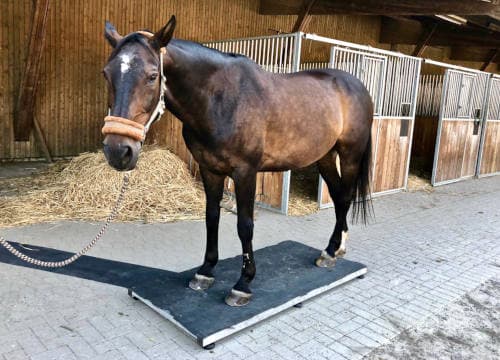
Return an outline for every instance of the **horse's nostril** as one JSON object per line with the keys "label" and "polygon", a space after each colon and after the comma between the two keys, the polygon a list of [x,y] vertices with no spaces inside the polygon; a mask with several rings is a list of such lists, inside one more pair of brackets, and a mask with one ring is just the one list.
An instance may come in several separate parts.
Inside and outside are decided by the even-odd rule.
{"label": "horse's nostril", "polygon": [[129,162],[133,156],[133,150],[131,146],[125,145],[124,147],[123,145],[122,160],[124,164]]}

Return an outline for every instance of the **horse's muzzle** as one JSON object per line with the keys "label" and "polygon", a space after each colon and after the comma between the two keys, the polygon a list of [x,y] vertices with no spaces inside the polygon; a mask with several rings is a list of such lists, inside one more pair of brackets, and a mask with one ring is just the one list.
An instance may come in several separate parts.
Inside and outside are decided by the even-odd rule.
{"label": "horse's muzzle", "polygon": [[105,139],[103,147],[103,151],[106,158],[110,166],[120,171],[126,171],[134,169],[136,165],[140,148],[139,148],[132,143],[128,141],[122,141],[118,142],[114,141],[106,141],[109,139]]}

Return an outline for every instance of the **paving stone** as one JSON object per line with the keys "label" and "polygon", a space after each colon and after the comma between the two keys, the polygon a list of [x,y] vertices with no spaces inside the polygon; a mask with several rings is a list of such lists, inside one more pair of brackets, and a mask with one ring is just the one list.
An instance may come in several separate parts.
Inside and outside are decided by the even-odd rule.
{"label": "paving stone", "polygon": [[[416,326],[451,302],[490,278],[500,274],[498,232],[500,221],[497,209],[500,202],[500,176],[439,187],[432,193],[401,193],[374,199],[377,220],[367,227],[351,225],[347,258],[365,263],[369,271],[363,280],[356,280],[305,303],[303,309],[293,309],[218,343],[212,352],[203,350],[189,338],[144,305],[129,298],[124,288],[0,263],[0,280],[2,284],[0,318],[0,358],[5,359],[163,359],[359,359],[372,349],[392,339],[405,329]],[[132,263],[180,271],[200,265],[204,247],[204,222],[179,222],[170,224],[113,224],[105,242],[94,249],[92,255]],[[334,210],[327,210],[305,217],[286,217],[259,209],[255,227],[255,249],[289,239],[300,241],[320,249],[325,247],[333,227]],[[2,230],[2,235],[35,244],[75,251],[95,232],[95,223],[61,222]],[[224,214],[220,228],[220,258],[240,254],[240,245],[236,235],[236,218],[231,214]],[[474,215],[474,221],[463,221],[463,213]]]}

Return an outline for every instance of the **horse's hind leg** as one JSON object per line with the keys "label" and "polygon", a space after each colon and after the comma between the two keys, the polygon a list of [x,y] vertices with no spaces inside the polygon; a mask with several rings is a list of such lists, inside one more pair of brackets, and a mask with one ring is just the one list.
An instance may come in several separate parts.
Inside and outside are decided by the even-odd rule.
{"label": "horse's hind leg", "polygon": [[252,295],[250,288],[250,284],[254,277],[256,272],[252,245],[254,221],[253,220],[256,185],[256,173],[255,169],[241,167],[234,172],[233,179],[235,183],[235,189],[237,205],[237,230],[242,246],[242,266],[240,278],[226,298],[226,303],[231,306],[241,306],[245,305],[249,302]]}
{"label": "horse's hind leg", "polygon": [[[343,256],[346,251],[345,243],[348,238],[348,234],[347,215],[352,201],[359,169],[359,159],[352,154],[346,153],[338,158],[338,151],[332,150],[321,159],[317,163],[320,173],[327,185],[334,204],[336,217],[336,222],[334,230],[331,236],[327,247],[316,261],[316,265],[320,267],[331,267],[335,265],[336,257]],[[340,165],[340,169],[336,168]]]}
{"label": "horse's hind leg", "polygon": [[213,269],[218,261],[218,231],[220,216],[220,202],[222,198],[224,182],[225,177],[221,175],[215,174],[200,166],[200,171],[203,181],[206,197],[206,224],[207,238],[205,258],[203,264],[189,283],[189,287],[195,290],[206,290],[214,283]]}

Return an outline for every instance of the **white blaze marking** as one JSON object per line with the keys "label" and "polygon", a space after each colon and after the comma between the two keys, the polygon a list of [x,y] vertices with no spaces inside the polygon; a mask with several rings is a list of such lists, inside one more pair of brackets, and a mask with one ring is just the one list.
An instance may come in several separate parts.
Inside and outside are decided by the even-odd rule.
{"label": "white blaze marking", "polygon": [[130,68],[131,57],[127,54],[121,54],[120,57],[122,61],[121,64],[121,73],[124,74],[128,72]]}

